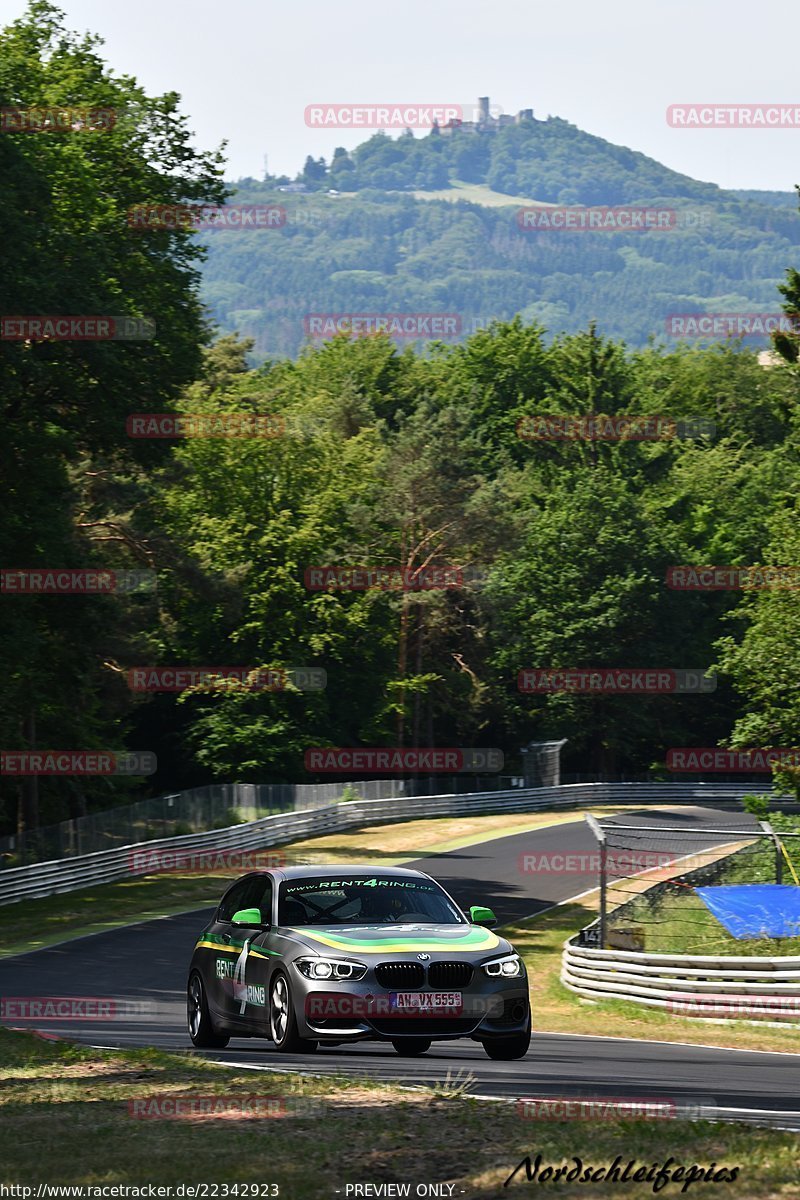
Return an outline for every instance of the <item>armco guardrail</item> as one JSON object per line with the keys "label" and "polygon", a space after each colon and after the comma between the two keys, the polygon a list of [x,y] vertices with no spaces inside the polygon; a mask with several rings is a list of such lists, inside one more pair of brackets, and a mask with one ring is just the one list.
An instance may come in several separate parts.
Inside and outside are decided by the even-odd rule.
{"label": "armco guardrail", "polygon": [[561,978],[566,987],[584,998],[627,1000],[686,1016],[711,1018],[789,1020],[800,1023],[800,957],[720,956],[651,954],[635,951],[607,950],[574,945],[571,938],[564,946]]}
{"label": "armco guardrail", "polygon": [[159,851],[235,851],[273,848],[303,839],[367,825],[449,815],[456,816],[474,813],[521,812],[580,806],[676,803],[716,804],[737,802],[745,794],[769,788],[709,783],[598,783],[465,794],[348,802],[305,811],[278,814],[221,830],[144,842],[84,855],[0,871],[0,904],[48,896],[132,877],[145,873],[133,863],[135,850],[145,847],[149,855]]}
{"label": "armco guardrail", "polygon": [[6,857],[13,857],[21,865],[89,854],[156,838],[183,836],[229,826],[236,822],[251,822],[279,812],[302,811],[338,802],[346,786],[353,799],[381,799],[432,794],[457,794],[465,790],[479,791],[512,787],[511,781],[486,780],[451,777],[440,778],[433,787],[429,778],[395,778],[360,781],[309,783],[214,783],[78,816],[54,824],[0,837],[0,870]]}

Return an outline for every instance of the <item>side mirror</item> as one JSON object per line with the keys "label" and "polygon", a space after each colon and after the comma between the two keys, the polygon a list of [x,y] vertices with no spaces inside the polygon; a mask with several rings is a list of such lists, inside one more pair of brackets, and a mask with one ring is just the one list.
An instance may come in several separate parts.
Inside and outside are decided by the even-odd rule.
{"label": "side mirror", "polygon": [[469,917],[472,924],[484,926],[490,928],[497,924],[497,919],[493,911],[487,907],[474,905],[469,908]]}
{"label": "side mirror", "polygon": [[266,927],[262,919],[261,912],[258,908],[241,909],[234,913],[232,919],[233,924],[242,926],[262,928]]}

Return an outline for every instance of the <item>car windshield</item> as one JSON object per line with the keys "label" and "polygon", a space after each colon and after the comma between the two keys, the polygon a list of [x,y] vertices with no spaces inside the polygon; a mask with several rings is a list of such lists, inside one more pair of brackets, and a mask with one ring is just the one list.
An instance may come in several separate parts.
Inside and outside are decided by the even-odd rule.
{"label": "car windshield", "polygon": [[441,889],[432,880],[366,875],[362,877],[309,877],[285,881],[280,886],[278,924],[286,926],[345,924],[371,925],[394,923],[447,924],[464,924],[464,917]]}

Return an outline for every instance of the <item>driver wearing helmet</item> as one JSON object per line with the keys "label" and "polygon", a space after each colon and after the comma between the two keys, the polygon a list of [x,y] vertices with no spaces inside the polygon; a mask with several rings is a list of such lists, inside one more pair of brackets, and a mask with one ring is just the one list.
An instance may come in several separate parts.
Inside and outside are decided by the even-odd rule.
{"label": "driver wearing helmet", "polygon": [[404,916],[405,910],[402,899],[397,893],[393,894],[386,889],[369,887],[360,890],[361,908],[359,917],[372,924],[380,924],[399,920]]}

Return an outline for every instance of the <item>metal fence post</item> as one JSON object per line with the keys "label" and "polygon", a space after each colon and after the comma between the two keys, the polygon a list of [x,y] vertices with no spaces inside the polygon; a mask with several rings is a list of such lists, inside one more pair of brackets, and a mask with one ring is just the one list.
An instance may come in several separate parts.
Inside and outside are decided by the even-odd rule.
{"label": "metal fence post", "polygon": [[600,854],[599,873],[599,922],[598,926],[599,940],[599,945],[601,949],[605,948],[607,919],[607,846],[605,833],[596,818],[589,814],[585,814],[586,822],[598,841]]}
{"label": "metal fence post", "polygon": [[759,823],[763,830],[771,839],[774,844],[776,868],[775,866],[776,883],[781,885],[783,876],[783,857],[781,845],[778,836],[772,827],[769,821],[760,819]]}

